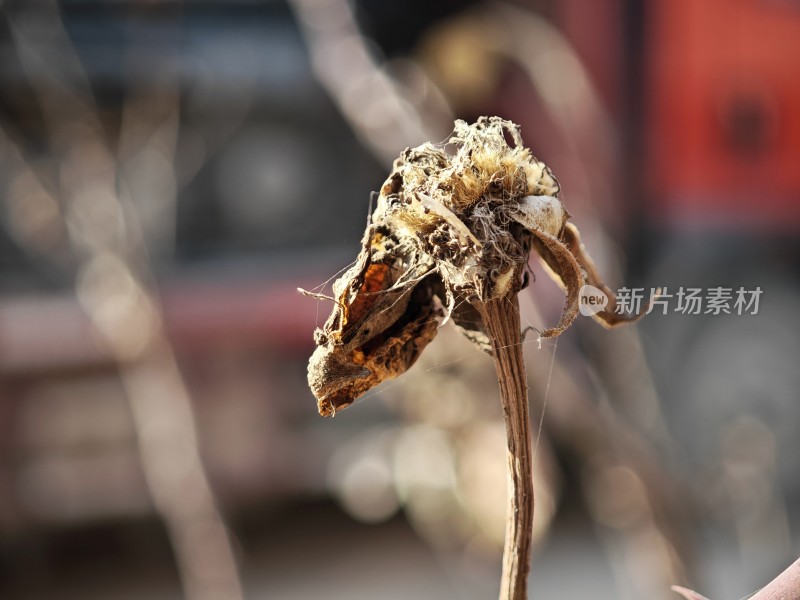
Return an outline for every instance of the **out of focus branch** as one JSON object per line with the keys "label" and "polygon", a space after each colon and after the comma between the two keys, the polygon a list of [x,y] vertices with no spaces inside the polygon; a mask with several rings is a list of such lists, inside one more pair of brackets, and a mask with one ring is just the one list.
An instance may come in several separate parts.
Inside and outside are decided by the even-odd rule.
{"label": "out of focus branch", "polygon": [[[798,559],[768,584],[750,596],[748,596],[748,600],[793,600],[800,597],[800,559]],[[679,586],[672,586],[672,590],[680,594],[688,600],[709,600],[695,591]]]}
{"label": "out of focus branch", "polygon": [[422,140],[441,140],[449,133],[453,119],[449,107],[436,86],[415,63],[404,63],[409,88],[388,70],[388,66],[377,57],[358,27],[351,7],[347,0],[291,0],[290,3],[296,14],[309,50],[313,68],[317,77],[337,104],[356,134],[385,164],[390,165],[401,148],[417,146]]}
{"label": "out of focus branch", "polygon": [[[36,165],[0,130],[0,138],[7,145],[7,166],[14,181],[10,187],[9,203],[21,206],[32,193],[45,211],[50,222],[60,221],[80,266],[75,291],[86,313],[117,362],[135,426],[144,475],[156,509],[165,522],[176,557],[186,597],[190,600],[243,597],[232,546],[202,464],[192,404],[169,344],[164,335],[159,307],[151,288],[152,277],[147,266],[149,236],[145,228],[161,221],[150,213],[174,210],[175,190],[172,162],[178,118],[177,92],[170,95],[155,119],[144,119],[141,111],[130,105],[124,113],[122,139],[126,167],[109,150],[83,69],[65,32],[55,3],[36,3],[36,7],[9,13],[9,21],[21,62],[40,105],[47,127],[51,160]],[[149,195],[135,186],[143,179],[163,184],[145,207],[142,199]],[[18,242],[42,253],[43,249],[23,229],[16,232]],[[119,180],[128,175],[127,200],[118,193]]]}
{"label": "out of focus branch", "polygon": [[687,600],[707,600],[709,599],[690,589],[681,586],[673,585],[670,589],[675,592],[681,594]]}
{"label": "out of focus branch", "polygon": [[[611,557],[629,576],[632,593],[635,597],[666,598],[670,582],[687,582],[687,563],[683,560],[689,552],[690,538],[687,528],[685,498],[654,455],[650,443],[616,413],[602,409],[578,384],[574,375],[567,373],[556,359],[552,372],[551,393],[560,401],[549,403],[545,417],[549,433],[556,443],[572,451],[581,462],[586,504],[600,528],[601,538]],[[546,380],[548,366],[544,360],[528,360],[532,377]],[[529,297],[522,294],[523,313],[536,322],[544,322]]]}
{"label": "out of focus branch", "polygon": [[779,600],[800,598],[800,558],[791,565],[763,588],[750,597],[750,600]]}

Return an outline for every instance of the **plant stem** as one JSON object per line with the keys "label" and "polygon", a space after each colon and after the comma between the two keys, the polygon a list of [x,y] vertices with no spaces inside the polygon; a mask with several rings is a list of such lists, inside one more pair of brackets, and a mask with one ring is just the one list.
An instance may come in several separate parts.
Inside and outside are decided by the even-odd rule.
{"label": "plant stem", "polygon": [[476,308],[480,313],[492,346],[504,415],[507,437],[507,448],[509,497],[500,596],[500,600],[527,600],[527,578],[530,567],[534,502],[531,438],[525,369],[521,346],[519,305],[516,290],[505,297],[475,304]]}

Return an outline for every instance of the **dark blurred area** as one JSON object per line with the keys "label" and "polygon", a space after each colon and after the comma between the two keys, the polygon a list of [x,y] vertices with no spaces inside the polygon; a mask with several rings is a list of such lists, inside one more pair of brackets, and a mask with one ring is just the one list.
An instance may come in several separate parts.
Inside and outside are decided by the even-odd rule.
{"label": "dark blurred area", "polygon": [[[31,2],[0,2],[0,599],[483,598],[497,595],[505,515],[504,435],[492,363],[446,327],[418,365],[333,420],[319,418],[305,378],[313,331],[329,315],[330,304],[301,296],[298,287],[324,292],[331,276],[355,258],[371,200],[402,148],[445,139],[456,120],[497,114],[521,124],[524,140],[560,179],[564,202],[611,287],[663,288],[670,310],[656,309],[635,327],[605,332],[583,317],[557,343],[525,341],[535,431],[542,418],[535,471],[537,499],[531,590],[534,597],[671,598],[670,584],[690,585],[710,597],[744,597],[770,580],[800,553],[800,259],[800,5],[789,0],[519,0],[510,2],[341,0],[75,0]],[[685,314],[676,310],[679,288],[762,290],[757,314]],[[564,296],[537,265],[533,284],[522,293],[523,323],[539,326],[557,321]]]}

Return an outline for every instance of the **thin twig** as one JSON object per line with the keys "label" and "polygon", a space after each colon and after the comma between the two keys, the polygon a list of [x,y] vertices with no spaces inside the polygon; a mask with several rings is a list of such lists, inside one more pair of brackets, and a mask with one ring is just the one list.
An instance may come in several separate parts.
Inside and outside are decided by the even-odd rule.
{"label": "thin twig", "polygon": [[474,305],[481,315],[491,343],[499,385],[507,436],[507,448],[509,497],[500,596],[500,600],[527,600],[527,578],[530,567],[534,505],[534,494],[532,472],[532,450],[525,369],[521,344],[519,305],[516,291],[512,291],[508,296]]}
{"label": "thin twig", "polygon": [[672,585],[670,589],[675,592],[683,596],[687,600],[709,600],[706,597],[688,588],[676,585]]}

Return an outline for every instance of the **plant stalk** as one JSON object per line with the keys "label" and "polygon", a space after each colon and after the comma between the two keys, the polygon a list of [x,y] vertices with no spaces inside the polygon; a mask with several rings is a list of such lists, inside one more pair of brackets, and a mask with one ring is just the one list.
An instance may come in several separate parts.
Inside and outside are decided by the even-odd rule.
{"label": "plant stalk", "polygon": [[507,465],[509,503],[507,517],[500,596],[500,600],[527,600],[527,578],[530,567],[534,505],[531,434],[527,394],[527,384],[521,342],[519,306],[516,289],[506,296],[495,300],[475,303],[475,307],[480,313],[491,344],[499,385],[507,436]]}

